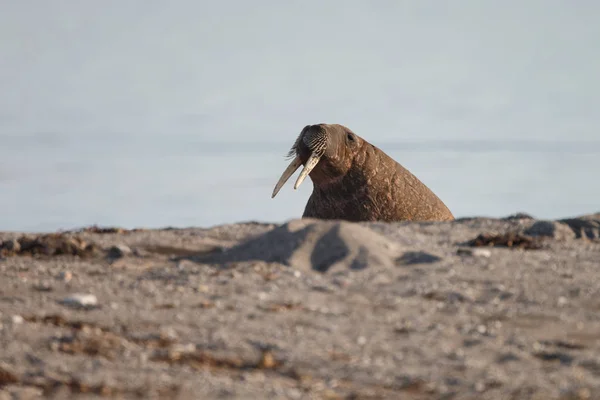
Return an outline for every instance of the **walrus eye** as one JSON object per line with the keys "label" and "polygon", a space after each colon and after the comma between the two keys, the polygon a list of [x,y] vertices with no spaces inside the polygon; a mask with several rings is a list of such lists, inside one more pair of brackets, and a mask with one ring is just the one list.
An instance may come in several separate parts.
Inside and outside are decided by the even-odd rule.
{"label": "walrus eye", "polygon": [[354,142],[355,138],[354,137],[351,133],[347,133],[347,139],[352,142]]}

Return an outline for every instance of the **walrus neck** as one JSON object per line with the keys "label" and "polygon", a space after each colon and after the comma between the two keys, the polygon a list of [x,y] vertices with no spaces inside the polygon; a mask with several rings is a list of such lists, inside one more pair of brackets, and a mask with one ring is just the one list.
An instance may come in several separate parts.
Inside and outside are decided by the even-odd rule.
{"label": "walrus neck", "polygon": [[331,200],[335,197],[338,202],[341,201],[349,200],[356,195],[357,188],[363,188],[362,179],[357,179],[357,176],[348,175],[341,176],[327,180],[327,182],[321,182],[318,184],[313,184],[313,196],[319,198]]}
{"label": "walrus neck", "polygon": [[313,190],[321,193],[338,187],[342,184],[344,177],[342,176],[338,176],[340,177],[330,178],[326,180],[328,181],[316,183],[313,182],[314,188]]}

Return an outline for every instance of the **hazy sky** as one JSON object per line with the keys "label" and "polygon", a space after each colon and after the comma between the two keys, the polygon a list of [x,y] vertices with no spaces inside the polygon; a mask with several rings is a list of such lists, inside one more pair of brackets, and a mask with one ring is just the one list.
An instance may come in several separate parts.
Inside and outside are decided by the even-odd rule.
{"label": "hazy sky", "polygon": [[382,140],[440,138],[600,140],[598,129],[600,102],[600,2],[543,0],[511,1],[458,0],[450,2],[432,1],[194,1],[106,0],[97,2],[67,1],[0,0],[0,135],[68,133],[81,135],[116,134],[130,135],[195,133],[202,138],[253,140],[289,139],[307,123],[342,122],[364,135]]}

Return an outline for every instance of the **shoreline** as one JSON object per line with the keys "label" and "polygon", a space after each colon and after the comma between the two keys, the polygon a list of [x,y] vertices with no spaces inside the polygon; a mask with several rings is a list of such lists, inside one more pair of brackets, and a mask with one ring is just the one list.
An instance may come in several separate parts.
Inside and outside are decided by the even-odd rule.
{"label": "shoreline", "polygon": [[[266,220],[252,219],[201,225],[165,225],[147,226],[143,225],[127,226],[116,224],[110,224],[94,223],[75,225],[68,227],[63,227],[52,229],[3,229],[0,226],[0,234],[7,233],[18,233],[26,235],[75,232],[97,228],[104,229],[120,229],[126,231],[153,230],[159,231],[166,230],[212,229],[230,225],[249,224],[280,225],[295,219],[301,219],[300,215],[278,220]],[[569,214],[550,218],[540,217],[530,213],[522,211],[518,211],[510,214],[493,216],[484,214],[470,215],[464,215],[455,217],[455,221],[461,221],[477,219],[504,220],[512,218],[521,215],[531,219],[553,221],[560,221],[570,219],[584,218],[591,215],[600,214],[600,211],[596,212]],[[417,221],[406,221],[401,223],[409,222],[414,223],[420,223]]]}

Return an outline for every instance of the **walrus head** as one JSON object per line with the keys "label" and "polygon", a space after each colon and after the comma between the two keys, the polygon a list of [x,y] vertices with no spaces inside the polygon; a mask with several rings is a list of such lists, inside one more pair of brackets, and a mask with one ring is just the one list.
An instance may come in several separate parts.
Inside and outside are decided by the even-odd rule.
{"label": "walrus head", "polygon": [[346,174],[352,166],[354,158],[364,141],[347,127],[337,124],[318,124],[305,126],[287,155],[293,159],[281,176],[272,193],[273,199],[282,187],[296,170],[302,165],[304,166],[294,186],[294,190],[298,188],[309,174],[314,185],[325,185]]}

